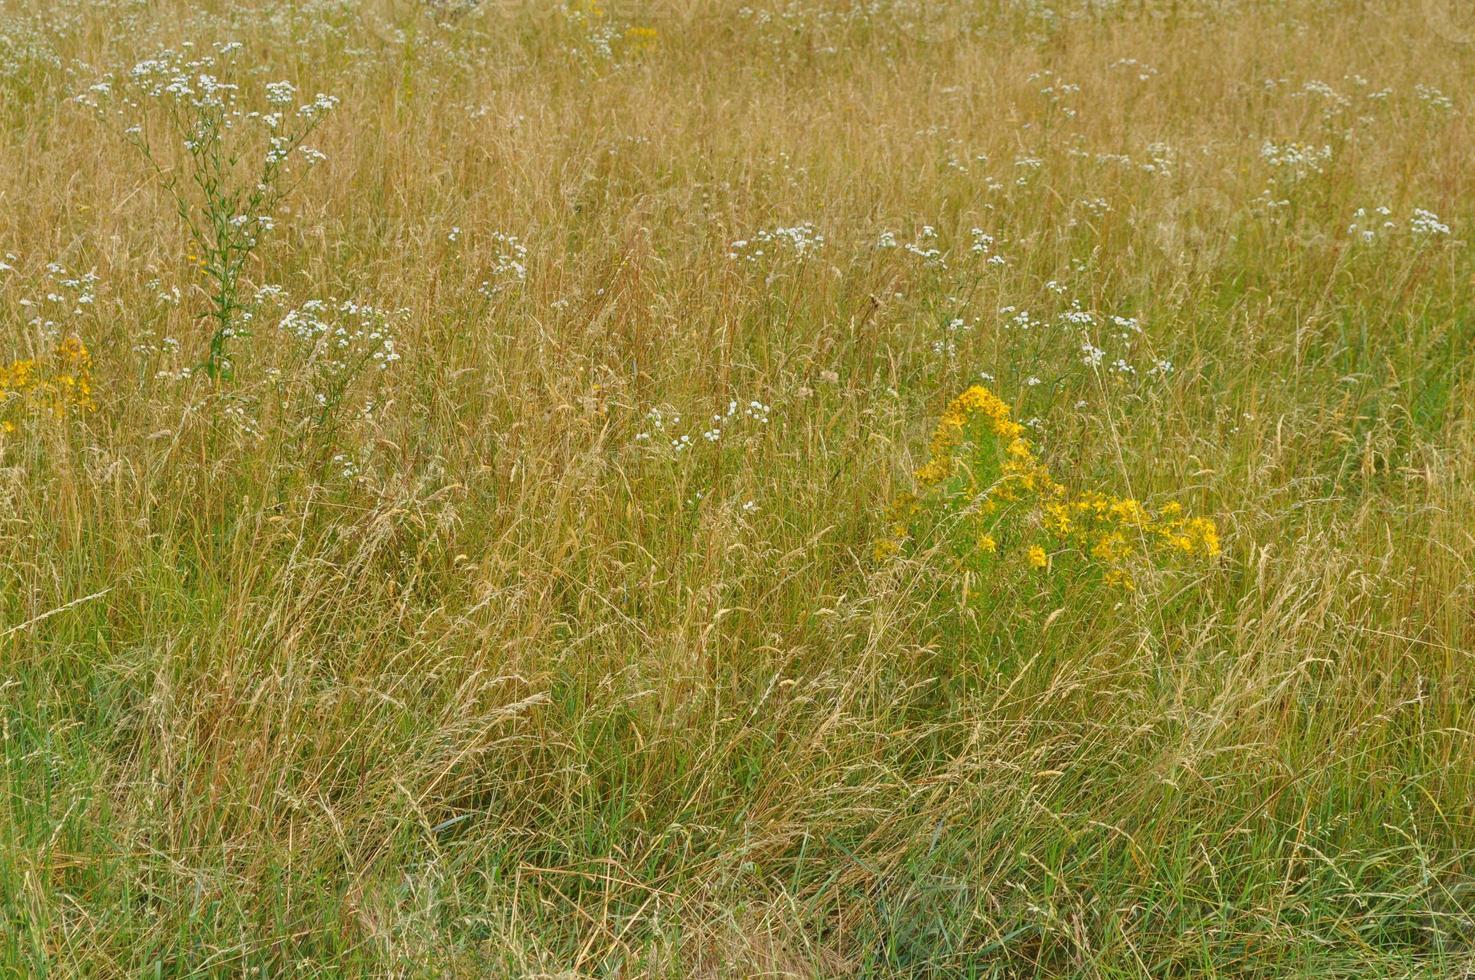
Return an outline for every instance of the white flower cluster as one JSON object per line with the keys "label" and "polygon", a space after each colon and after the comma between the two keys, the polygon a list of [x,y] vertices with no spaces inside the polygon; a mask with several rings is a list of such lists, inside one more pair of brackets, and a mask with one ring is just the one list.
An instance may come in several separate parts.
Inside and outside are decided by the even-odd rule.
{"label": "white flower cluster", "polygon": [[1392,210],[1385,206],[1379,206],[1370,211],[1366,208],[1358,208],[1354,215],[1354,221],[1348,226],[1347,233],[1366,243],[1375,241],[1379,233],[1396,229],[1396,223],[1391,219]]}
{"label": "white flower cluster", "polygon": [[311,351],[311,361],[318,370],[334,376],[351,374],[370,365],[381,371],[400,359],[392,329],[392,323],[408,311],[392,311],[348,301],[337,302],[312,299],[291,310],[280,321],[279,328]]}
{"label": "white flower cluster", "polygon": [[789,227],[778,227],[758,231],[749,238],[736,240],[730,243],[728,257],[733,260],[756,264],[767,258],[791,257],[802,259],[820,250],[825,244],[825,239],[812,223],[805,222]]}
{"label": "white flower cluster", "polygon": [[1059,314],[1059,321],[1068,327],[1075,327],[1085,329],[1094,326],[1096,322],[1095,314],[1080,307],[1079,301],[1074,301],[1070,309],[1064,311]]}
{"label": "white flower cluster", "polygon": [[953,317],[943,326],[943,336],[939,339],[933,341],[931,346],[933,353],[951,359],[957,357],[957,338],[972,332],[976,323],[967,321],[960,317]]}
{"label": "white flower cluster", "polygon": [[1015,158],[1014,165],[1019,174],[1015,180],[1016,185],[1023,186],[1028,184],[1033,176],[1043,168],[1044,162],[1041,158],[1022,155]]}
{"label": "white flower cluster", "polygon": [[64,66],[63,60],[57,53],[52,43],[37,25],[18,18],[8,18],[0,22],[0,82],[9,82],[28,78],[34,80],[48,73],[61,71]]}
{"label": "white flower cluster", "polygon": [[[74,273],[58,262],[50,262],[46,267],[46,283],[37,288],[44,291],[35,296],[23,296],[15,302],[25,313],[28,325],[42,337],[53,342],[64,334],[82,332],[72,323],[93,308],[98,277],[94,272]],[[20,261],[16,255],[8,253],[0,264],[0,271],[13,271],[13,262]]]}
{"label": "white flower cluster", "polygon": [[[1394,234],[1400,227],[1393,217],[1392,209],[1386,206],[1380,206],[1372,209],[1358,208],[1346,233],[1364,244],[1371,244],[1383,236]],[[1451,234],[1451,227],[1441,220],[1437,214],[1425,209],[1416,208],[1411,211],[1408,221],[1408,231],[1422,238],[1446,237]]]}
{"label": "white flower cluster", "polygon": [[[1064,345],[1058,349],[1061,356],[1072,350],[1078,363],[1092,370],[1101,369],[1123,378],[1166,375],[1174,369],[1171,362],[1164,358],[1144,357],[1145,333],[1140,319],[1135,316],[1103,313],[1087,307],[1079,300],[1071,300],[1067,306],[1049,317],[1038,316],[1009,304],[997,310],[1004,331],[1033,331],[1042,337],[1033,344]],[[1045,284],[1048,290],[1059,295],[1067,290],[1063,283],[1053,280]],[[1030,388],[1043,382],[1032,376],[1024,382]]]}
{"label": "white flower cluster", "polygon": [[1320,80],[1313,79],[1305,82],[1301,90],[1291,93],[1292,99],[1309,99],[1320,103],[1323,117],[1329,119],[1352,107],[1352,100],[1328,84]]}
{"label": "white flower cluster", "polygon": [[1279,144],[1267,139],[1262,143],[1261,156],[1271,167],[1295,180],[1301,180],[1313,174],[1320,174],[1332,155],[1332,148],[1328,145],[1317,146],[1295,142]]}
{"label": "white flower cluster", "polygon": [[516,236],[497,231],[489,236],[493,251],[489,277],[480,283],[479,292],[489,299],[506,288],[524,282],[527,276],[527,266],[528,250],[524,243]]}
{"label": "white flower cluster", "polygon": [[1062,81],[1052,69],[1044,69],[1033,73],[1026,80],[1027,82],[1044,81],[1048,83],[1038,91],[1051,106],[1057,109],[1067,118],[1074,118],[1077,114],[1076,109],[1066,104],[1066,100],[1080,92],[1080,85]]}
{"label": "white flower cluster", "polygon": [[930,225],[924,225],[918,234],[917,239],[912,243],[905,246],[906,252],[920,259],[926,267],[946,267],[946,261],[941,251],[936,245],[937,235],[936,230]]}
{"label": "white flower cluster", "polygon": [[359,465],[349,454],[339,453],[332,457],[331,464],[339,473],[344,480],[353,480],[359,475],[361,470]]}
{"label": "white flower cluster", "polygon": [[[195,56],[192,44],[185,42],[182,51],[166,50],[152,58],[137,62],[127,74],[135,93],[145,97],[188,103],[198,108],[223,108],[235,102],[238,86],[220,81],[214,73],[218,70],[217,57],[208,54]],[[89,90],[96,95],[111,95],[110,81],[104,81]],[[221,44],[216,51],[222,57],[228,57],[235,49]]]}
{"label": "white flower cluster", "polygon": [[[901,245],[895,232],[888,229],[881,232],[874,248],[880,250],[900,249],[902,253],[914,257],[925,268],[946,269],[953,250],[943,248],[940,243],[939,234],[932,224],[923,224],[911,243]],[[1006,258],[994,252],[996,240],[992,235],[977,227],[969,228],[970,242],[968,253],[976,257],[982,257],[990,265],[997,266],[1006,265]]]}
{"label": "white flower cluster", "polygon": [[266,101],[273,106],[287,106],[294,100],[296,89],[291,82],[284,80],[265,84]]}
{"label": "white flower cluster", "polygon": [[1008,263],[1004,256],[993,251],[997,242],[994,237],[978,227],[972,227],[970,231],[971,241],[970,252],[977,256],[986,256],[987,264],[994,266],[1001,266]]}
{"label": "white flower cluster", "polygon": [[1448,236],[1451,231],[1450,227],[1441,221],[1437,215],[1425,209],[1414,209],[1410,221],[1410,228],[1414,233],[1427,236]]}
{"label": "white flower cluster", "polygon": [[1445,112],[1454,111],[1454,102],[1450,97],[1435,87],[1423,84],[1416,84],[1414,88],[1415,94],[1419,101],[1438,111]]}
{"label": "white flower cluster", "polygon": [[1065,149],[1068,155],[1077,159],[1090,160],[1101,166],[1113,166],[1129,170],[1135,170],[1161,177],[1172,176],[1176,153],[1170,145],[1160,142],[1153,142],[1145,148],[1147,162],[1138,162],[1130,154],[1098,152],[1094,154],[1080,147],[1072,146]]}
{"label": "white flower cluster", "polygon": [[[176,119],[184,145],[192,154],[204,151],[221,140],[223,132],[245,122],[258,122],[270,133],[264,161],[273,167],[282,164],[295,149],[310,164],[326,159],[321,151],[300,145],[307,132],[340,102],[337,97],[321,93],[291,111],[298,90],[291,81],[281,80],[264,83],[260,102],[266,110],[242,108],[242,87],[221,77],[237,72],[233,57],[243,49],[239,42],[218,43],[211,52],[200,52],[192,42],[185,42],[176,49],[165,49],[152,57],[138,62],[119,79],[108,76],[77,97],[77,101],[100,111],[110,108],[119,115],[136,115],[143,110],[145,101],[163,102],[186,111]],[[124,132],[138,144],[146,140],[143,123],[135,121]],[[289,112],[298,120],[295,130],[286,125]]]}
{"label": "white flower cluster", "polygon": [[1124,58],[1111,63],[1108,67],[1114,70],[1122,70],[1134,73],[1138,81],[1147,81],[1159,73],[1157,69],[1134,58]]}
{"label": "white flower cluster", "polygon": [[1033,328],[1045,325],[1044,321],[1032,317],[1028,310],[1022,310],[1010,305],[998,308],[998,316],[1007,318],[1003,324],[1004,330],[1016,330],[1028,331]]}
{"label": "white flower cluster", "polygon": [[[701,438],[711,444],[720,443],[726,432],[740,425],[768,425],[772,407],[758,400],[750,400],[745,405],[734,399],[729,401],[724,412],[713,414],[708,428],[701,433]],[[652,408],[645,416],[646,428],[634,437],[640,443],[667,444],[673,454],[680,454],[694,445],[691,434],[676,432],[681,423],[681,415],[667,414],[659,408]]]}
{"label": "white flower cluster", "polygon": [[[1078,303],[1073,303],[1072,308],[1061,315],[1062,322],[1076,327],[1081,330],[1084,339],[1079,348],[1082,364],[1093,369],[1104,366],[1107,371],[1123,377],[1134,377],[1139,374],[1138,367],[1133,361],[1133,350],[1144,333],[1138,317],[1115,315],[1101,317],[1082,309]],[[1165,376],[1173,371],[1171,360],[1156,357],[1144,374]],[[1118,356],[1112,357],[1107,350],[1092,340],[1093,333],[1100,337],[1101,343],[1120,345]]]}

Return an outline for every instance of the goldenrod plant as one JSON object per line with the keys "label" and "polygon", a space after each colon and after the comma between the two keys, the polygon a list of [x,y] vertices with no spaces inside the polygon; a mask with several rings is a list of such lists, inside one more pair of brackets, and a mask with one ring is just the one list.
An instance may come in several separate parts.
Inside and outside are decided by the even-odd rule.
{"label": "goldenrod plant", "polygon": [[972,385],[948,403],[930,440],[930,459],[914,474],[920,493],[902,495],[892,504],[887,534],[876,543],[877,558],[899,554],[925,521],[938,533],[950,539],[955,559],[988,568],[1015,555],[1016,563],[1044,572],[1060,561],[1076,569],[1093,570],[1104,584],[1130,590],[1135,588],[1134,564],[1151,567],[1179,558],[1216,558],[1222,551],[1217,525],[1209,518],[1188,516],[1179,502],[1169,501],[1154,511],[1132,497],[1120,497],[1092,488],[1072,490],[1056,480],[1037,454],[1023,426],[1012,419],[1010,407],[984,385]]}

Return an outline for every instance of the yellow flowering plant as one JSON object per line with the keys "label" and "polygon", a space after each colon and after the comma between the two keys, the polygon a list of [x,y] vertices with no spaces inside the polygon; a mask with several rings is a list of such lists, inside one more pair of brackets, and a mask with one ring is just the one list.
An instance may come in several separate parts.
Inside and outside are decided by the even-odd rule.
{"label": "yellow flowering plant", "polygon": [[15,432],[21,420],[27,415],[41,413],[61,418],[74,411],[86,412],[95,410],[89,353],[79,338],[69,337],[57,344],[48,357],[12,360],[8,365],[0,365],[0,435]]}
{"label": "yellow flowering plant", "polygon": [[1153,511],[1138,500],[1092,489],[1072,490],[1055,479],[1005,402],[987,388],[975,384],[947,404],[931,436],[928,460],[914,473],[918,490],[894,500],[886,519],[886,531],[875,547],[878,559],[902,553],[927,523],[954,545],[958,560],[979,568],[1010,561],[1042,575],[1063,564],[1100,576],[1107,585],[1132,590],[1140,567],[1187,559],[1212,559],[1221,553],[1221,541],[1213,520],[1190,516],[1175,501]]}

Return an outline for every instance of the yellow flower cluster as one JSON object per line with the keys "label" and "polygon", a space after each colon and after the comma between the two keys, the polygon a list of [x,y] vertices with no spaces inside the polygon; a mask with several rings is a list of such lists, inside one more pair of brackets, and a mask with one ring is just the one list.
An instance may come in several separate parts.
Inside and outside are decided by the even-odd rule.
{"label": "yellow flower cluster", "polygon": [[[1208,519],[1187,516],[1180,505],[1171,502],[1154,513],[1138,501],[1091,490],[1073,492],[1057,481],[1036,453],[1021,425],[1013,420],[1008,405],[983,386],[971,386],[947,405],[930,440],[930,458],[915,474],[922,497],[902,497],[887,518],[887,535],[876,547],[878,558],[897,553],[911,533],[911,518],[921,511],[922,501],[940,499],[959,506],[963,516],[971,522],[970,549],[987,557],[1001,554],[1000,537],[1014,538],[1030,568],[1049,569],[1052,552],[1077,553],[1102,567],[1106,584],[1130,589],[1135,586],[1127,565],[1135,555],[1216,557],[1222,549],[1216,526]],[[972,426],[974,453],[966,460],[959,458]]]}
{"label": "yellow flower cluster", "polygon": [[626,43],[639,50],[647,50],[654,47],[658,40],[659,34],[655,28],[646,26],[631,26],[626,28],[624,35]]}
{"label": "yellow flower cluster", "polygon": [[984,418],[994,435],[1011,444],[1023,439],[1023,427],[1011,419],[1009,407],[985,387],[974,385],[948,404],[934,432],[930,446],[931,459],[916,474],[917,481],[925,488],[932,488],[954,474],[958,464],[955,454],[963,440],[964,430],[972,418],[980,417]]}
{"label": "yellow flower cluster", "polygon": [[875,555],[877,559],[889,558],[900,552],[902,544],[910,534],[911,521],[921,509],[915,495],[905,493],[898,496],[888,508],[885,518],[887,534],[880,538],[875,545]]}
{"label": "yellow flower cluster", "polygon": [[8,365],[0,366],[0,433],[14,432],[16,426],[12,419],[4,417],[13,406],[23,409],[47,411],[59,419],[70,410],[95,411],[91,374],[90,354],[79,338],[69,337],[57,345],[49,358],[15,360]]}

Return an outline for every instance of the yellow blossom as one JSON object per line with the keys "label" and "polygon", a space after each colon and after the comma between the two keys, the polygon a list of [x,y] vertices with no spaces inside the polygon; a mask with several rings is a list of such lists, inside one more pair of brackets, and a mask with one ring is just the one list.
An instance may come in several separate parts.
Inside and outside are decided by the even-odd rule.
{"label": "yellow blossom", "polygon": [[[45,410],[57,417],[63,417],[68,410],[91,411],[96,408],[91,381],[90,356],[79,338],[69,337],[58,344],[49,358],[39,361],[35,359],[19,359],[0,367],[0,410],[18,406],[20,410]],[[13,419],[3,419],[3,431],[8,433],[17,430]]]}
{"label": "yellow blossom", "polygon": [[[999,547],[994,530],[1006,522],[1040,529],[1061,555],[1075,554],[1100,567],[1104,584],[1129,589],[1136,588],[1128,564],[1180,556],[1217,556],[1222,549],[1216,526],[1207,518],[1189,518],[1175,501],[1155,512],[1136,498],[1115,496],[1093,488],[1071,490],[1057,480],[1037,455],[1023,427],[1011,419],[1009,406],[987,389],[975,384],[947,403],[930,438],[928,459],[915,473],[922,498],[904,498],[905,507],[892,507],[888,544],[877,546],[877,553],[895,554],[910,535],[910,518],[921,511],[922,502],[962,508],[979,552],[995,554]],[[1047,568],[1051,561],[1044,546],[1036,544],[1026,549],[1026,561],[1035,568]],[[966,486],[948,481],[963,468],[960,456],[968,451]]]}

